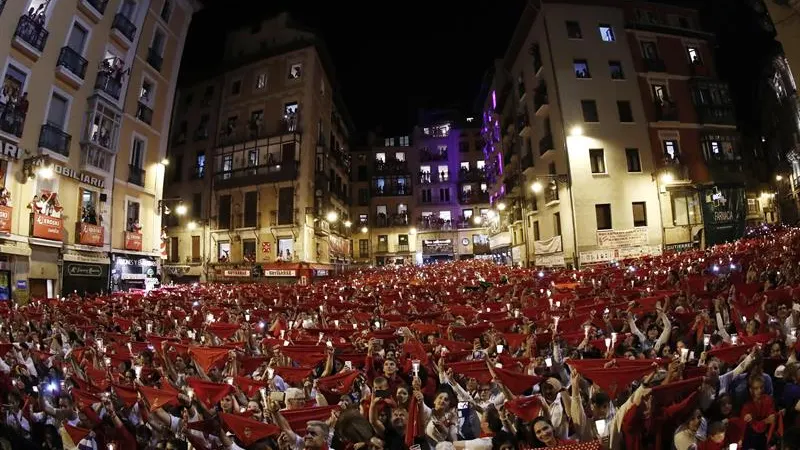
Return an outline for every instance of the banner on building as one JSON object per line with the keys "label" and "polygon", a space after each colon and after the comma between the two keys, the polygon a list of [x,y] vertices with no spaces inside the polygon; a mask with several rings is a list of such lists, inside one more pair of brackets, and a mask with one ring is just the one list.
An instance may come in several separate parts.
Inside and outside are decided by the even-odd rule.
{"label": "banner on building", "polygon": [[538,267],[562,267],[566,265],[565,259],[563,253],[554,253],[556,254],[542,255],[537,254],[535,258],[535,265]]}
{"label": "banner on building", "polygon": [[619,248],[641,246],[647,245],[648,237],[648,231],[647,227],[637,227],[632,229],[620,230],[599,230],[596,232],[597,238],[597,245],[602,248]]}
{"label": "banner on building", "polygon": [[581,264],[594,264],[626,259],[643,257],[644,256],[656,256],[661,254],[661,246],[639,246],[637,247],[629,247],[613,249],[603,249],[580,252],[579,258]]}
{"label": "banner on building", "polygon": [[12,207],[6,206],[0,206],[0,233],[11,233],[12,215],[12,211],[13,213]]}
{"label": "banner on building", "polygon": [[94,246],[102,246],[104,238],[104,227],[83,222],[82,222],[77,223],[77,232],[80,244]]}
{"label": "banner on building", "polygon": [[124,242],[126,250],[138,251],[142,251],[142,233],[138,232],[132,232],[124,231]]}
{"label": "banner on building", "polygon": [[549,239],[534,241],[534,250],[536,255],[545,254],[557,253],[563,251],[562,246],[562,236],[555,236]]}
{"label": "banner on building", "polygon": [[62,219],[59,218],[37,213],[32,213],[32,237],[58,241],[62,241]]}
{"label": "banner on building", "polygon": [[728,242],[741,238],[744,234],[746,214],[746,205],[744,188],[740,186],[731,186],[725,187],[715,186],[701,190],[702,211],[704,226],[706,247]]}

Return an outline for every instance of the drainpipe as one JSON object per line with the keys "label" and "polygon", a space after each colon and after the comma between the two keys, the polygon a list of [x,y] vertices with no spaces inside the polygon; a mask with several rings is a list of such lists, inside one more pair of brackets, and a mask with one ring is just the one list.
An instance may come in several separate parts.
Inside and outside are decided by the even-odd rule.
{"label": "drainpipe", "polygon": [[548,49],[548,53],[551,66],[554,75],[553,79],[554,83],[556,102],[561,115],[563,144],[567,162],[567,185],[569,193],[571,210],[574,253],[574,260],[575,268],[579,268],[579,258],[575,207],[574,194],[572,186],[571,164],[570,162],[565,119],[558,87],[558,78],[553,56],[553,51],[547,23],[546,15],[542,7],[539,11],[542,15]]}

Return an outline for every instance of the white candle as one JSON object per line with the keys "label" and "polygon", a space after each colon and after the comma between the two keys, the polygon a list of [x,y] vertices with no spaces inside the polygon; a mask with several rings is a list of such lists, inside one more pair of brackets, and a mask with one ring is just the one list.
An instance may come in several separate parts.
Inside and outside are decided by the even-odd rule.
{"label": "white candle", "polygon": [[502,353],[504,348],[505,347],[501,344],[497,344],[499,345],[496,345],[496,350],[498,354]]}

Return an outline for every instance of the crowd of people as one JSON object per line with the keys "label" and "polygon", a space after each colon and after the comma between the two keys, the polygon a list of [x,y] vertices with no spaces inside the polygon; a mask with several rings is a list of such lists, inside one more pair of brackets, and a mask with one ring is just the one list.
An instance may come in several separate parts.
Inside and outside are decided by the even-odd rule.
{"label": "crowd of people", "polygon": [[573,271],[515,268],[479,261],[441,263],[423,267],[399,266],[356,271],[307,286],[262,284],[169,286],[154,290],[83,298],[33,299],[28,305],[0,305],[0,447],[15,449],[309,449],[591,449],[799,449],[800,365],[797,361],[796,335],[800,312],[800,229],[750,231],[746,239],[708,249],[623,261]]}

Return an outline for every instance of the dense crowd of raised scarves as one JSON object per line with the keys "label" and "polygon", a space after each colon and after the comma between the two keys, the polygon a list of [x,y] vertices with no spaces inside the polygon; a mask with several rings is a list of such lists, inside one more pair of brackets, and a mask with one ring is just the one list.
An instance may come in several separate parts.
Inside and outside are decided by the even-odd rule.
{"label": "dense crowd of raised scarves", "polygon": [[209,284],[172,286],[148,292],[133,292],[84,298],[36,299],[23,306],[0,304],[0,394],[2,401],[1,447],[7,448],[150,449],[438,449],[525,449],[549,447],[576,449],[739,449],[800,448],[797,434],[800,405],[800,365],[797,361],[796,327],[800,322],[800,230],[774,228],[751,231],[746,239],[709,249],[619,262],[577,270],[522,269],[475,261],[365,269],[305,286],[268,284]]}

